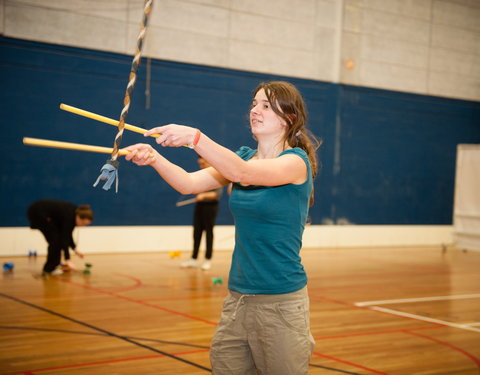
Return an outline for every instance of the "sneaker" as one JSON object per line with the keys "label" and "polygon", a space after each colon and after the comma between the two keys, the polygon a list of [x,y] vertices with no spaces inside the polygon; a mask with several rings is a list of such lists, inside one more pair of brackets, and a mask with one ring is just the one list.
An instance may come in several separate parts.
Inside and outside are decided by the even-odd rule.
{"label": "sneaker", "polygon": [[182,263],[181,263],[180,267],[183,268],[194,268],[198,267],[198,263],[197,259],[192,258],[187,261]]}
{"label": "sneaker", "polygon": [[211,267],[211,262],[208,260],[207,260],[202,264],[201,269],[204,270],[209,270]]}
{"label": "sneaker", "polygon": [[60,269],[56,269],[50,272],[48,272],[42,271],[41,277],[48,277],[52,275],[54,276],[58,275],[62,275],[63,273],[64,272]]}

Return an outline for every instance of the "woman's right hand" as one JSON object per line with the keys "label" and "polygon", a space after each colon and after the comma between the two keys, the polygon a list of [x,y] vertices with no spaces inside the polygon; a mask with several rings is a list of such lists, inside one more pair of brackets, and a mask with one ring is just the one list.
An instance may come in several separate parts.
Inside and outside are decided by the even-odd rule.
{"label": "woman's right hand", "polygon": [[154,149],[148,144],[136,144],[123,148],[130,152],[125,157],[126,161],[130,161],[139,166],[145,166],[150,165],[156,161],[158,156],[159,156],[158,152]]}
{"label": "woman's right hand", "polygon": [[174,124],[170,124],[162,126],[156,127],[147,131],[143,136],[147,137],[154,134],[160,134],[160,136],[156,138],[156,143],[164,147],[176,147],[192,145],[196,135],[198,129],[191,127],[182,125]]}

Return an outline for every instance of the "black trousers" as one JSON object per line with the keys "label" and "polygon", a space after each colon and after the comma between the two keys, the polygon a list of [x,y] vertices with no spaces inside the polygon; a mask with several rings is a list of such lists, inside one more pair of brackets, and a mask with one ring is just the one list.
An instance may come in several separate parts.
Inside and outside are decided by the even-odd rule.
{"label": "black trousers", "polygon": [[192,258],[197,259],[199,251],[202,235],[205,230],[206,237],[206,252],[205,259],[211,259],[213,254],[213,231],[218,211],[218,201],[212,201],[210,202],[197,202],[194,211],[194,230],[193,234],[194,242]]}
{"label": "black trousers", "polygon": [[43,268],[43,272],[52,272],[61,262],[61,254],[62,248],[60,232],[53,226],[38,228],[41,231],[45,238],[48,244],[47,253],[47,258]]}
{"label": "black trousers", "polygon": [[47,258],[43,268],[43,272],[52,272],[61,262],[61,256],[62,246],[61,233],[59,228],[54,224],[46,220],[42,217],[38,217],[33,213],[29,210],[28,215],[30,223],[30,228],[40,230],[44,236],[48,244],[47,253]]}

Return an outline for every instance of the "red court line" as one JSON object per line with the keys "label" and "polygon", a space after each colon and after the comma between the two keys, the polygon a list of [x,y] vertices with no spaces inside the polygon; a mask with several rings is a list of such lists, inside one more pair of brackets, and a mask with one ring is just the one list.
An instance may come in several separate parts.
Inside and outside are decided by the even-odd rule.
{"label": "red court line", "polygon": [[[400,331],[406,334],[414,335],[420,337],[433,341],[441,345],[443,345],[461,353],[469,358],[480,368],[480,360],[476,357],[462,349],[457,347],[452,344],[424,335],[414,332],[412,332],[423,328],[415,328],[413,329],[405,329]],[[359,306],[354,305],[347,302],[331,299],[321,296],[316,296],[314,297],[310,296],[310,298],[315,298],[326,301],[330,302],[344,305],[356,308],[384,313],[382,311],[372,310],[367,307]],[[405,318],[418,321],[418,319],[413,318],[405,316],[397,316],[401,318]],[[436,327],[448,327],[448,326],[437,323]],[[436,326],[429,326],[422,329],[430,329]],[[391,314],[383,313],[385,314],[389,315]]]}
{"label": "red court line", "polygon": [[139,279],[132,276],[118,273],[115,273],[120,276],[125,277],[134,281],[134,285],[126,287],[114,287],[110,290],[113,292],[119,293],[120,292],[124,292],[136,289],[141,287],[142,285],[143,287],[143,282]]}
{"label": "red court line", "polygon": [[[133,361],[166,357],[165,355],[156,355],[145,356],[130,358],[116,359],[86,363],[81,363],[54,367],[38,369],[32,370],[0,374],[3,375],[32,375],[43,372],[79,368],[90,367],[100,365],[118,363]],[[180,356],[184,355],[200,353],[205,352],[209,352],[209,349],[198,350],[185,352],[171,353],[174,356]]]}
{"label": "red court line", "polygon": [[361,365],[330,356],[320,353],[314,352],[313,355],[314,355],[335,361],[341,363],[349,365],[358,368],[377,374],[382,375],[390,375],[387,373],[365,367]]}
{"label": "red court line", "polygon": [[151,304],[142,300],[139,300],[119,295],[113,292],[106,291],[93,287],[83,284],[78,283],[68,280],[64,280],[60,278],[54,277],[58,280],[77,286],[103,294],[109,295],[113,297],[121,299],[148,307],[149,307],[180,316],[212,325],[217,325],[218,323],[194,316],[166,308],[156,305]]}
{"label": "red court line", "polygon": [[153,298],[148,298],[145,300],[153,301],[157,300],[164,301],[188,301],[198,299],[210,299],[219,298],[224,299],[228,296],[228,292],[222,292],[221,294],[217,294],[215,295],[209,294],[192,296],[174,297],[163,298],[157,297],[159,298],[151,297]]}
{"label": "red court line", "polygon": [[406,333],[426,339],[434,342],[440,345],[442,345],[459,352],[467,357],[473,361],[477,366],[480,370],[480,359],[476,357],[468,352],[454,345],[444,341],[428,336],[413,332],[406,332]]}
{"label": "red court line", "polygon": [[[145,285],[141,280],[130,275],[118,273],[115,273],[116,275],[130,279],[134,281],[136,283],[132,286],[124,287],[113,287],[105,288],[105,290],[108,289],[113,292],[120,293],[120,292],[124,292],[132,290],[139,288],[143,286],[148,286],[150,285]],[[154,287],[159,288],[170,288],[171,286],[172,285],[164,284],[155,284]]]}

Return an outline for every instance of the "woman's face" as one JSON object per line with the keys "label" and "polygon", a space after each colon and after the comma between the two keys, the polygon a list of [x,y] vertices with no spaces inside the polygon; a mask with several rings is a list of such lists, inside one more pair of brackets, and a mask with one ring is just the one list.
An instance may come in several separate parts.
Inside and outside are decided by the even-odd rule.
{"label": "woman's face", "polygon": [[285,131],[286,124],[284,120],[273,111],[266,95],[264,89],[260,89],[256,94],[252,102],[252,107],[250,111],[250,125],[253,133],[256,137],[264,135],[277,135]]}
{"label": "woman's face", "polygon": [[80,218],[77,214],[76,219],[76,226],[85,226],[90,225],[92,221],[88,219]]}

